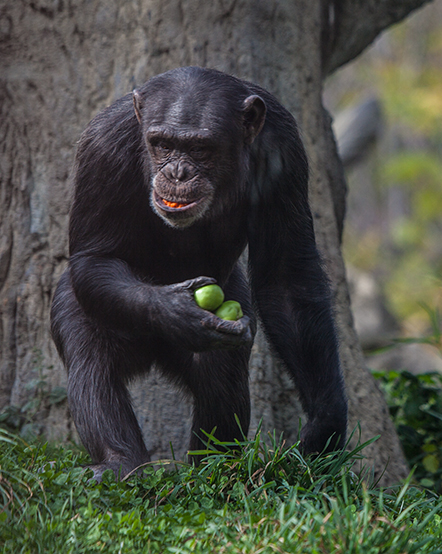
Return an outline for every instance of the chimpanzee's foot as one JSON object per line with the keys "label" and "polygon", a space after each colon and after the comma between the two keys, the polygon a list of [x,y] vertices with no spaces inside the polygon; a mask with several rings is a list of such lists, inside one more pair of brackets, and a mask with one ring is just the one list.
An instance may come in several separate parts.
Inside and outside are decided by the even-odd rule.
{"label": "chimpanzee's foot", "polygon": [[104,471],[111,469],[114,473],[117,479],[118,480],[122,480],[131,474],[140,474],[143,468],[143,463],[149,462],[149,458],[139,464],[135,464],[127,460],[105,462],[98,464],[90,464],[84,467],[87,469],[91,469],[94,474],[92,479],[101,482]]}

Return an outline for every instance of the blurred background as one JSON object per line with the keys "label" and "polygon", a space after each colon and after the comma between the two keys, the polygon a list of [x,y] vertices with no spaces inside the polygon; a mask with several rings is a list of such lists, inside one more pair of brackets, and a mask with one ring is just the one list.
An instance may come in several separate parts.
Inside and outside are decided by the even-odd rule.
{"label": "blurred background", "polygon": [[[336,73],[327,81],[323,101],[333,117],[338,146],[345,168],[348,185],[347,211],[344,235],[344,255],[347,263],[356,325],[364,349],[367,353],[382,347],[393,337],[422,337],[434,334],[442,304],[441,272],[442,268],[442,1],[433,3],[383,34],[365,53]],[[407,369],[414,371],[442,370],[442,363],[437,348],[414,344],[403,348],[407,351],[399,360],[397,350],[387,358],[372,358],[371,366]]]}

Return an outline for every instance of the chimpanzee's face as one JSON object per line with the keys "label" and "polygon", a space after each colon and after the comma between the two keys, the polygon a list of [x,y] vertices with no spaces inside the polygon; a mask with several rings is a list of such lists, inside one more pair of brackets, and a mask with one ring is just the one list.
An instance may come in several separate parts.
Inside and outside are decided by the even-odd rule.
{"label": "chimpanzee's face", "polygon": [[200,79],[193,82],[181,83],[177,90],[162,86],[160,95],[146,91],[146,101],[134,90],[134,104],[136,116],[142,127],[142,133],[149,154],[150,190],[150,200],[153,211],[170,226],[184,228],[205,217],[220,213],[231,204],[232,195],[240,195],[244,185],[243,178],[248,166],[246,158],[247,146],[251,144],[264,125],[266,108],[262,99],[258,96],[238,97],[237,89],[207,87]]}
{"label": "chimpanzee's face", "polygon": [[170,127],[150,127],[145,136],[151,160],[152,177],[150,202],[153,209],[165,222],[174,227],[186,227],[203,217],[210,209],[213,202],[217,185],[221,186],[219,173],[216,166],[221,161],[220,148],[214,141],[208,129],[193,131],[174,130]]}

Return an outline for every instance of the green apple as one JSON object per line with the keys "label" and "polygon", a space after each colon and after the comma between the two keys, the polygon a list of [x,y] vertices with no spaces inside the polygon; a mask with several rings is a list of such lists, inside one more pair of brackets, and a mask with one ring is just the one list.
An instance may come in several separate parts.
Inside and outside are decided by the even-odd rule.
{"label": "green apple", "polygon": [[195,300],[198,306],[206,310],[213,311],[217,309],[223,302],[224,298],[224,293],[222,289],[217,284],[211,284],[195,290],[194,295]]}
{"label": "green apple", "polygon": [[243,317],[243,313],[239,302],[231,300],[221,303],[221,306],[216,310],[215,315],[221,319],[235,321]]}

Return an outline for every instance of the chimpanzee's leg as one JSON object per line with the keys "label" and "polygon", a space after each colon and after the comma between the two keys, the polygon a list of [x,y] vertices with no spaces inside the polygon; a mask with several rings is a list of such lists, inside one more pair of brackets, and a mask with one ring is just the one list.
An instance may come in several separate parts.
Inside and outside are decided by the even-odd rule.
{"label": "chimpanzee's leg", "polygon": [[[207,438],[203,431],[210,433],[216,428],[214,435],[218,440],[231,442],[235,439],[242,440],[243,434],[247,436],[250,420],[250,408],[248,364],[251,350],[249,347],[242,347],[235,350],[219,350],[185,355],[175,350],[163,358],[158,368],[170,379],[180,387],[192,394],[194,400],[192,429],[189,450],[197,450],[204,449]],[[236,420],[235,414],[239,418],[240,428]],[[197,456],[193,459],[197,462],[201,458]]]}
{"label": "chimpanzee's leg", "polygon": [[[243,433],[247,437],[250,420],[250,405],[248,364],[250,349],[242,348],[236,351],[209,352],[195,355],[191,376],[188,385],[194,395],[194,410],[192,430],[190,441],[190,450],[195,450],[203,448],[207,438],[202,431],[213,432],[217,440],[230,442],[235,439],[242,440]],[[240,428],[237,422],[235,416],[239,419]]]}
{"label": "chimpanzee's leg", "polygon": [[86,317],[77,302],[67,272],[61,279],[54,298],[52,313],[52,331],[55,342],[68,371],[68,398],[70,410],[82,442],[90,454],[95,478],[100,479],[103,471],[109,468],[122,477],[139,465],[149,460],[149,455],[144,444],[141,431],[132,409],[129,394],[126,387],[127,381],[143,367],[147,371],[150,361],[134,341],[102,328]]}
{"label": "chimpanzee's leg", "polygon": [[[201,440],[207,440],[201,429],[210,433],[216,426],[215,437],[222,441],[242,440],[242,433],[247,436],[250,420],[250,408],[248,364],[252,345],[230,350],[219,350],[190,354],[187,360],[175,351],[162,366],[163,371],[191,393],[194,399],[194,414],[190,446],[191,450],[204,448],[204,444]],[[252,309],[249,288],[241,270],[237,266],[223,288],[227,299],[240,301],[244,314],[251,318],[251,326],[253,335],[256,329],[255,317]],[[240,423],[240,429],[234,415],[236,415]]]}

